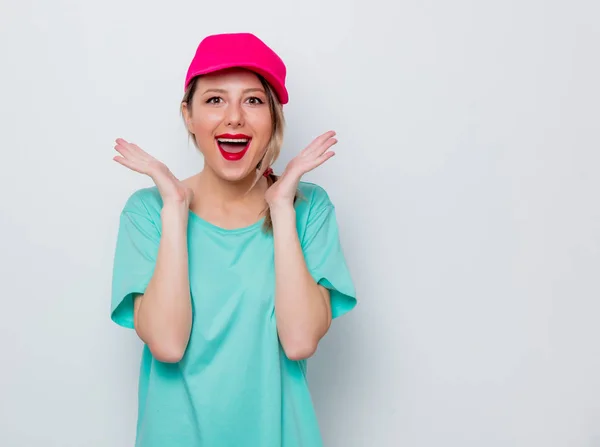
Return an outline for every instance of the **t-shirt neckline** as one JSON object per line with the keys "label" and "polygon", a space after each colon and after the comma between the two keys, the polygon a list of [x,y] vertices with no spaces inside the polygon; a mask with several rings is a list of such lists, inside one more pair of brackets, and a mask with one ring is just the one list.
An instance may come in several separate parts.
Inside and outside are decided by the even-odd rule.
{"label": "t-shirt neckline", "polygon": [[218,226],[202,218],[197,214],[191,210],[189,211],[190,218],[202,226],[210,230],[215,231],[226,234],[235,234],[248,232],[256,229],[262,226],[265,220],[265,217],[260,218],[260,219],[253,223],[244,227],[232,228],[231,229]]}

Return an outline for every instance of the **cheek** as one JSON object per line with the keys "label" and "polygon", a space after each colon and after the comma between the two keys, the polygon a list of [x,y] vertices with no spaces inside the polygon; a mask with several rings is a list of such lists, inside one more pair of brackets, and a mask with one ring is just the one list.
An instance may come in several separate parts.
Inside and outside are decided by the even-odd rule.
{"label": "cheek", "polygon": [[193,132],[199,144],[201,142],[201,147],[213,140],[215,131],[220,124],[222,120],[220,116],[214,113],[209,113],[194,117],[192,124]]}
{"label": "cheek", "polygon": [[256,136],[260,136],[261,140],[264,140],[265,144],[270,138],[272,131],[272,127],[271,118],[269,113],[263,113],[252,116],[251,123],[252,128],[256,134]]}
{"label": "cheek", "polygon": [[219,114],[215,113],[204,113],[195,117],[192,123],[192,125],[198,136],[201,136],[207,132],[212,131],[222,120]]}

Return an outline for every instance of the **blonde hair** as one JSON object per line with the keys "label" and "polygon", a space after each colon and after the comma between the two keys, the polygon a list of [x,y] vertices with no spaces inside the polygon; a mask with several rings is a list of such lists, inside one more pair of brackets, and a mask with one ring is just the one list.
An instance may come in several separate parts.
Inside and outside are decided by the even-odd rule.
{"label": "blonde hair", "polygon": [[[256,176],[250,188],[251,190],[264,174],[267,169],[277,160],[280,154],[283,142],[285,123],[283,108],[270,84],[261,76],[257,74],[258,77],[265,90],[271,116],[272,133],[264,154],[256,168]],[[196,87],[199,75],[191,80],[186,89],[183,97],[181,103],[187,103],[188,110],[191,110],[191,104]],[[263,228],[266,231],[272,231],[272,219],[268,205],[264,211],[265,217]],[[268,185],[270,186],[280,178],[272,173],[267,176]],[[195,146],[199,149],[194,134],[186,127],[187,131]],[[298,198],[298,192],[296,192],[294,203]],[[183,107],[181,111],[183,117]]]}

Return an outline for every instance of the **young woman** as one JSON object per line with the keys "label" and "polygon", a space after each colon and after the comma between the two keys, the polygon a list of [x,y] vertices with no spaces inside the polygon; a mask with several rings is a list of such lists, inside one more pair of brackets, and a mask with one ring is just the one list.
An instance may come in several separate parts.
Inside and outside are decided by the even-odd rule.
{"label": "young woman", "polygon": [[205,160],[201,173],[180,181],[165,166],[134,144],[117,138],[115,161],[132,170],[149,176],[156,185],[133,192],[122,210],[114,263],[111,317],[117,324],[134,329],[144,344],[140,373],[138,418],[136,446],[147,447],[318,447],[322,443],[306,379],[306,362],[330,327],[331,320],[351,310],[356,304],[355,291],[339,242],[334,206],[323,188],[300,180],[302,176],[332,158],[335,133],[330,131],[316,138],[289,163],[280,178],[269,167],[277,159],[283,139],[284,121],[282,107],[288,100],[285,65],[274,52],[253,34],[220,34],[207,37],[199,45],[187,73],[181,109],[187,130]]}

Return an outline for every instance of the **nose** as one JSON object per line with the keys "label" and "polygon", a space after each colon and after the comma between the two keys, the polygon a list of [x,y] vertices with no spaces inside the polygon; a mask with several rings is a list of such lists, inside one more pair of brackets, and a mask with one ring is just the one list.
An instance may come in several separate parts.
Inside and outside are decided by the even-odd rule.
{"label": "nose", "polygon": [[225,124],[229,127],[238,127],[243,126],[244,122],[242,109],[239,105],[235,103],[231,103],[227,108],[225,119]]}

